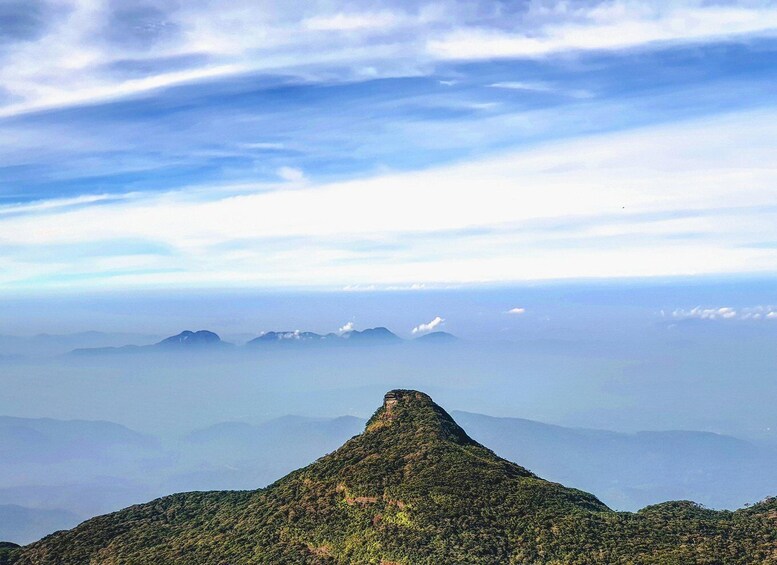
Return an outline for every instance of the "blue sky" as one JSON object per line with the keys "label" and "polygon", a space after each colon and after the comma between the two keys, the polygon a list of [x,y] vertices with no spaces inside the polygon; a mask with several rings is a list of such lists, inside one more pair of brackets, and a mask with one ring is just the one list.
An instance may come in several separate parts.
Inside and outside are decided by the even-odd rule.
{"label": "blue sky", "polygon": [[766,1],[715,2],[581,1],[384,2],[185,2],[4,0],[0,5],[0,291],[18,293],[54,289],[210,287],[372,289],[428,288],[560,279],[772,274],[777,270],[777,3]]}

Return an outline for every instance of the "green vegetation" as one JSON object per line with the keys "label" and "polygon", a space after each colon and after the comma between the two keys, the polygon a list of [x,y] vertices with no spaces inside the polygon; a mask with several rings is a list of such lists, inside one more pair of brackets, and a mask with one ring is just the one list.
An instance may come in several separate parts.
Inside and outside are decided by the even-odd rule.
{"label": "green vegetation", "polygon": [[20,546],[14,543],[8,542],[0,542],[0,565],[6,565],[11,563],[15,560],[18,555]]}
{"label": "green vegetation", "polygon": [[427,395],[413,391],[392,391],[361,433],[333,453],[263,489],[249,492],[218,492],[178,494],[87,521],[71,531],[56,533],[21,550],[11,562],[15,565],[40,564],[242,564],[255,563],[494,564],[720,564],[777,563],[777,501],[773,499],[736,512],[714,512],[689,502],[674,502],[649,507],[636,514],[614,512],[589,494],[546,481],[477,444]]}

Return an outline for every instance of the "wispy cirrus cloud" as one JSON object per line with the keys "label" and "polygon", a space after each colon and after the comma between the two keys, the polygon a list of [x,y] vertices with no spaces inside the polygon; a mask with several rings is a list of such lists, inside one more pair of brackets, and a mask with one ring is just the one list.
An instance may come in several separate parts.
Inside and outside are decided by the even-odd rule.
{"label": "wispy cirrus cloud", "polygon": [[[695,0],[667,3],[634,0],[596,1],[574,5],[559,1],[506,4],[494,0],[427,2],[389,2],[374,0],[358,8],[320,1],[259,6],[246,0],[223,2],[94,2],[90,0],[60,0],[3,3],[0,20],[5,22],[0,40],[14,47],[0,54],[0,83],[9,91],[5,103],[0,103],[0,116],[136,95],[175,85],[210,80],[252,72],[280,72],[315,80],[349,79],[374,76],[412,76],[441,61],[514,57],[536,57],[564,51],[605,49],[614,50],[660,42],[687,42],[773,33],[777,26],[777,8],[769,1],[710,3]],[[130,78],[115,70],[132,65],[137,75]]]}
{"label": "wispy cirrus cloud", "polygon": [[505,82],[498,82],[488,85],[489,87],[509,90],[534,92],[543,93],[554,93],[581,99],[594,97],[593,93],[587,90],[568,90],[546,82],[503,81]]}
{"label": "wispy cirrus cloud", "polygon": [[[762,244],[773,239],[777,208],[773,187],[777,174],[769,159],[777,121],[771,112],[757,112],[565,141],[422,171],[392,172],[351,180],[308,184],[291,191],[260,184],[235,192],[213,187],[202,192],[178,191],[145,194],[72,208],[53,200],[25,214],[8,214],[0,223],[1,249],[29,250],[0,254],[0,283],[8,288],[67,284],[61,275],[79,273],[85,284],[138,285],[156,284],[309,286],[448,284],[541,279],[771,272],[777,269],[777,248]],[[79,246],[118,240],[145,241],[166,249],[165,255],[105,262],[74,252]],[[54,262],[36,261],[34,250],[64,244],[72,246]],[[167,265],[177,270],[160,274],[157,269]],[[357,242],[374,242],[363,252]],[[726,151],[734,143],[738,152]]]}
{"label": "wispy cirrus cloud", "polygon": [[[258,5],[247,0],[182,2],[35,0],[0,5],[0,285],[10,289],[69,285],[319,285],[348,289],[434,287],[469,283],[560,278],[762,272],[775,270],[773,185],[775,47],[771,35],[777,8],[765,1],[656,3],[647,1],[423,2],[371,0],[358,6],[315,2]],[[96,257],[92,246],[130,241],[111,255]]]}
{"label": "wispy cirrus cloud", "polygon": [[337,12],[333,14],[319,15],[302,20],[302,28],[319,31],[346,32],[361,30],[379,29],[384,32],[400,24],[403,18],[399,14],[386,10],[375,12]]}
{"label": "wispy cirrus cloud", "polygon": [[616,1],[593,3],[574,9],[567,3],[537,2],[534,14],[538,19],[551,18],[547,23],[534,30],[475,27],[454,30],[446,36],[429,40],[428,49],[436,57],[456,59],[485,59],[509,57],[537,57],[565,51],[622,49],[662,42],[693,42],[713,38],[730,38],[739,35],[762,34],[774,34],[777,27],[777,11],[771,2],[721,4],[687,1],[669,3]]}

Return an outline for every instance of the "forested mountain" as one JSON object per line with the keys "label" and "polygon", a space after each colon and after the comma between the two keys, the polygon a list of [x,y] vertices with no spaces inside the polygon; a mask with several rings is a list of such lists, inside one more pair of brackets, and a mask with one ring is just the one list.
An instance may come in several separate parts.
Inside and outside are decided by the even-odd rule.
{"label": "forested mountain", "polygon": [[635,514],[614,512],[590,494],[541,479],[528,470],[499,457],[470,438],[446,412],[420,391],[394,390],[385,395],[384,404],[367,423],[364,432],[330,454],[258,491],[186,493],[170,496],[87,521],[73,530],[57,533],[11,554],[10,562],[17,564],[148,563],[432,563],[773,563],[777,558],[777,501],[772,499],[735,512],[715,512],[688,502],[671,502],[647,508]]}

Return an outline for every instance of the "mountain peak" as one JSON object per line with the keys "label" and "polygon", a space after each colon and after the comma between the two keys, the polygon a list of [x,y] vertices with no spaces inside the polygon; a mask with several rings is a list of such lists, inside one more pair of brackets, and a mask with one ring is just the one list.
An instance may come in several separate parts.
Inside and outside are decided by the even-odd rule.
{"label": "mountain peak", "polygon": [[400,434],[411,431],[415,437],[432,437],[465,445],[477,445],[443,408],[436,404],[429,395],[419,391],[404,389],[395,389],[385,393],[382,407],[378,409],[366,425],[367,432],[390,428],[392,433]]}
{"label": "mountain peak", "polygon": [[459,338],[447,332],[441,331],[436,331],[426,334],[422,335],[414,340],[420,343],[448,343],[458,341]]}
{"label": "mountain peak", "polygon": [[385,327],[377,327],[373,328],[369,328],[361,331],[355,330],[343,334],[343,337],[352,341],[357,341],[361,343],[396,342],[400,342],[401,340],[398,336]]}
{"label": "mountain peak", "polygon": [[200,330],[195,332],[186,330],[176,335],[169,337],[159,342],[157,346],[198,346],[218,344],[222,343],[221,339],[216,333],[206,330]]}

